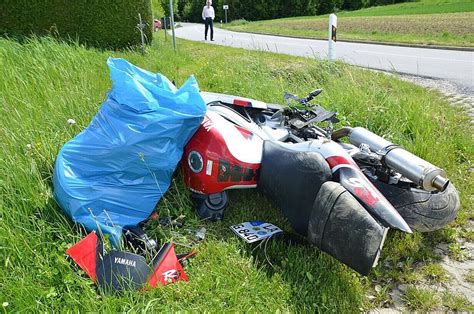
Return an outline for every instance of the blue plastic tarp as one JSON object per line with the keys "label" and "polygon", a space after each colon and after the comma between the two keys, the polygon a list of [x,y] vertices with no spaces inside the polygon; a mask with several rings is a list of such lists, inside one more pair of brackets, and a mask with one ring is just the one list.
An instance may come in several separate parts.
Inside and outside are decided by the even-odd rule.
{"label": "blue plastic tarp", "polygon": [[112,82],[112,88],[100,109],[88,127],[62,147],[56,159],[53,181],[55,198],[60,206],[74,221],[83,225],[90,231],[95,230],[110,235],[113,244],[118,247],[123,227],[134,226],[149,217],[157,203],[169,187],[172,175],[182,156],[184,146],[198,128],[205,114],[206,106],[199,92],[198,84],[192,75],[179,90],[164,76],[141,69],[122,59],[109,58],[107,62]]}

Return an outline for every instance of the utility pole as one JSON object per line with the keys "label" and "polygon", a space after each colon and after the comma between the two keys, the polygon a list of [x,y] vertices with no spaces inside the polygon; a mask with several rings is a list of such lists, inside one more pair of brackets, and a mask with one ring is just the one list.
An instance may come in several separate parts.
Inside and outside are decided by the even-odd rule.
{"label": "utility pole", "polygon": [[170,0],[170,16],[171,22],[170,20],[172,30],[173,44],[174,50],[176,50],[176,39],[174,23],[173,3],[173,0]]}
{"label": "utility pole", "polygon": [[163,20],[165,22],[163,23],[164,25],[165,41],[167,41],[167,17],[165,16]]}

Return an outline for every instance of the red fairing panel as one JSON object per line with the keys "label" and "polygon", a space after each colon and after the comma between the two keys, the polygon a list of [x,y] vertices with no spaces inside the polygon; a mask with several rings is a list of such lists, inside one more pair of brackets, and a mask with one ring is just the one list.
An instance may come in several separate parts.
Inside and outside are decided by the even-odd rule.
{"label": "red fairing panel", "polygon": [[404,220],[389,201],[388,201],[366,177],[352,159],[347,158],[340,156],[331,156],[326,159],[332,170],[334,172],[338,171],[340,183],[366,207],[376,218],[381,219],[385,226],[394,228],[411,233],[411,230]]}
{"label": "red fairing panel", "polygon": [[411,233],[411,229],[392,205],[377,189],[366,177],[351,157],[340,145],[333,141],[323,139],[293,144],[280,144],[296,151],[309,151],[318,152],[325,158],[329,165],[334,176],[339,178],[339,183],[351,193],[370,213],[381,221],[384,226],[394,228]]}
{"label": "red fairing panel", "polygon": [[67,250],[66,252],[95,283],[96,280],[96,269],[97,261],[98,247],[100,247],[100,242],[95,232],[91,232],[91,233],[74,245]]}
{"label": "red fairing panel", "polygon": [[148,285],[152,288],[155,288],[158,284],[165,285],[178,281],[187,281],[187,276],[184,271],[182,266],[177,259],[174,247],[174,244],[170,243],[172,244],[166,246],[166,252],[160,252],[163,254],[160,259],[159,264],[155,268],[152,275],[148,281]]}
{"label": "red fairing panel", "polygon": [[341,184],[358,198],[358,199],[371,208],[375,207],[377,202],[383,202],[385,206],[392,207],[390,203],[385,198],[361,172],[353,160],[340,156],[331,156],[326,159],[332,170],[337,167],[339,171]]}
{"label": "red fairing panel", "polygon": [[258,173],[260,166],[263,143],[262,139],[256,136],[250,131],[232,123],[215,113],[208,111],[200,127],[185,148],[182,163],[185,183],[192,191],[203,194],[211,194],[218,193],[230,188],[251,188],[256,186]]}

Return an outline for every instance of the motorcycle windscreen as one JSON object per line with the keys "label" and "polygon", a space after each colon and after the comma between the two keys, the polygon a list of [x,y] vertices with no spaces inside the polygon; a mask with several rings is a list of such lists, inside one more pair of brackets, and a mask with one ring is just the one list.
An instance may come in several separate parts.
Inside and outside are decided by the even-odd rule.
{"label": "motorcycle windscreen", "polygon": [[409,233],[412,233],[411,229],[403,218],[393,206],[361,172],[351,167],[342,167],[337,170],[340,184],[350,192],[367,210],[386,227],[390,227],[396,229]]}

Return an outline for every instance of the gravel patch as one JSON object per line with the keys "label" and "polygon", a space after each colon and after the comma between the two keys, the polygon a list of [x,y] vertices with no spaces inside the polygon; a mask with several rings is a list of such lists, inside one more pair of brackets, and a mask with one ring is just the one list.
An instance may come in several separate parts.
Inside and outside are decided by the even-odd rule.
{"label": "gravel patch", "polygon": [[399,77],[404,80],[414,83],[428,89],[435,90],[441,92],[448,100],[452,105],[462,107],[466,113],[470,117],[471,125],[474,125],[474,86],[470,87],[462,86],[446,80],[426,78],[408,75],[400,75]]}
{"label": "gravel patch", "polygon": [[469,87],[446,80],[423,77],[405,74],[401,74],[385,71],[370,69],[375,72],[381,72],[387,75],[397,76],[401,79],[418,85],[428,89],[437,91],[444,95],[452,105],[461,107],[466,113],[470,117],[471,125],[474,125],[474,85]]}

